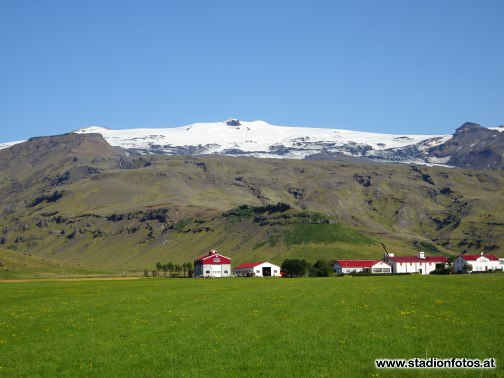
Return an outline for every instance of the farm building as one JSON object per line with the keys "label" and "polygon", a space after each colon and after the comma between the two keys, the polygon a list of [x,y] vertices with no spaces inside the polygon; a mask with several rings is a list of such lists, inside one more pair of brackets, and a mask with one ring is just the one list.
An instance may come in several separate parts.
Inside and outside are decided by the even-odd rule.
{"label": "farm building", "polygon": [[391,273],[391,266],[383,261],[379,260],[336,260],[333,269],[336,274],[343,274],[363,272],[378,274]]}
{"label": "farm building", "polygon": [[276,265],[272,264],[268,262],[250,262],[248,263],[244,263],[237,266],[234,271],[236,276],[244,276],[267,277],[271,276],[276,277],[281,276],[280,271],[280,267]]}
{"label": "farm building", "polygon": [[459,255],[455,261],[453,267],[455,273],[465,273],[470,271],[477,272],[492,270],[504,270],[504,260],[501,260],[494,255],[486,254],[481,253],[480,255]]}
{"label": "farm building", "polygon": [[207,255],[194,260],[194,277],[231,277],[231,259],[225,256],[219,254],[214,250],[210,250]]}
{"label": "farm building", "polygon": [[437,269],[445,269],[449,258],[442,256],[425,256],[425,252],[420,252],[418,256],[409,256],[395,257],[394,254],[386,254],[384,260],[386,262],[392,266],[392,273],[417,273],[426,275]]}

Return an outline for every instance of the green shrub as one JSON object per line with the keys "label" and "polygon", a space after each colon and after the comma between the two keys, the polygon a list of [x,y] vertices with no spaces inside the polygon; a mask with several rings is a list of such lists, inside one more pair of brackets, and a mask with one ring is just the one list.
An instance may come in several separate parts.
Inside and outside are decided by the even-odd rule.
{"label": "green shrub", "polygon": [[289,278],[298,277],[302,277],[307,275],[309,268],[309,264],[305,260],[295,259],[285,259],[281,266],[281,269],[284,273],[283,277]]}
{"label": "green shrub", "polygon": [[446,269],[442,268],[444,269],[437,269],[431,272],[430,274],[441,275],[446,275],[451,274],[451,273],[450,269]]}

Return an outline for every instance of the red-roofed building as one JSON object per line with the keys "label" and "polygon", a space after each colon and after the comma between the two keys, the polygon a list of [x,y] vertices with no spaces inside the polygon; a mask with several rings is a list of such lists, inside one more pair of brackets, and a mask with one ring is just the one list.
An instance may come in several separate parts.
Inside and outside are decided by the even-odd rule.
{"label": "red-roofed building", "polygon": [[500,259],[493,255],[480,253],[480,255],[468,255],[470,254],[459,255],[454,262],[454,272],[459,273],[478,272],[492,270],[504,270],[504,259]]}
{"label": "red-roofed building", "polygon": [[251,276],[260,277],[267,277],[272,276],[274,277],[281,276],[280,267],[275,265],[268,262],[247,262],[249,263],[244,263],[237,266],[234,270],[236,276],[240,276],[253,277]]}
{"label": "red-roofed building", "polygon": [[194,277],[231,277],[231,259],[225,256],[218,254],[216,250],[212,250],[207,253],[209,254],[194,260]]}
{"label": "red-roofed building", "polygon": [[343,274],[363,272],[378,274],[391,273],[391,266],[385,262],[380,260],[336,260],[333,269],[336,274]]}
{"label": "red-roofed building", "polygon": [[392,266],[392,273],[417,273],[426,275],[437,269],[445,269],[448,262],[448,258],[443,256],[425,256],[425,252],[420,252],[418,256],[407,256],[395,257],[394,254],[386,254],[384,260],[386,262]]}

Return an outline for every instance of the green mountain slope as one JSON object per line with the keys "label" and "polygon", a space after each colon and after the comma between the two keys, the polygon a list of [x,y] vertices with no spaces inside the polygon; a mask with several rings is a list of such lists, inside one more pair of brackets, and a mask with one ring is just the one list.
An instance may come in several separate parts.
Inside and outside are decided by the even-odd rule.
{"label": "green mountain slope", "polygon": [[15,251],[7,250],[0,247],[0,280],[7,279],[56,278],[80,277],[84,275],[90,276],[102,275],[110,275],[111,272],[99,267],[88,267],[81,264],[64,262],[58,260],[50,259],[27,253],[22,253]]}
{"label": "green mountain slope", "polygon": [[151,155],[139,157],[127,156],[111,147],[98,135],[77,136],[70,134],[63,136],[32,140],[0,152],[0,244],[7,249],[64,261],[121,270],[140,270],[158,261],[187,262],[213,248],[233,258],[234,263],[253,260],[268,260],[279,263],[288,257],[299,257],[311,260],[337,258],[379,258],[383,253],[381,242],[397,254],[414,254],[421,250],[431,253],[491,252],[501,256],[504,252],[504,173],[499,171],[479,171],[433,167],[334,161],[311,161],[216,157],[192,157]]}

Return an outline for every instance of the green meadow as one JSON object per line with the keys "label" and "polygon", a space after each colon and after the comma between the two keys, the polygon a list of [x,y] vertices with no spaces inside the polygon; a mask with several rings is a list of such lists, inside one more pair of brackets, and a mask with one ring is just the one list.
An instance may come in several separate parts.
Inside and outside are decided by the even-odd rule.
{"label": "green meadow", "polygon": [[[279,279],[236,278],[224,279],[143,279],[131,281],[42,281],[0,283],[0,376],[259,376],[500,376],[504,376],[504,332],[502,326],[504,307],[504,273],[459,276],[409,276]],[[497,370],[377,370],[374,366],[374,358],[412,358],[425,356],[440,358],[462,357],[483,359],[493,357],[497,359]]]}

